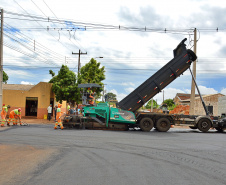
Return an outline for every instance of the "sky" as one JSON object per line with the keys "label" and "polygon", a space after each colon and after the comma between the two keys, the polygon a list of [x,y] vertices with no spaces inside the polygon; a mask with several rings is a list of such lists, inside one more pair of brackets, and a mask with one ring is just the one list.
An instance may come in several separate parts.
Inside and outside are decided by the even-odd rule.
{"label": "sky", "polygon": [[[62,1],[50,0],[2,0],[0,6],[4,11],[4,23],[3,69],[9,76],[8,84],[37,84],[41,82],[48,82],[51,78],[50,69],[57,73],[62,65],[66,65],[77,74],[78,69],[78,55],[72,53],[82,52],[81,59],[82,67],[93,58],[105,66],[106,79],[104,81],[106,93],[111,92],[115,93],[119,101],[130,93],[167,63],[173,58],[173,51],[183,39],[187,38],[186,44],[188,49],[193,49],[194,41],[194,28],[197,28],[197,69],[196,80],[202,94],[210,94],[221,93],[226,95],[226,15],[226,1],[218,0],[141,0],[137,1],[125,0],[88,0],[78,1],[66,0]],[[160,104],[165,99],[174,98],[177,93],[191,93],[191,76],[188,69],[182,76],[178,78],[153,98]]]}

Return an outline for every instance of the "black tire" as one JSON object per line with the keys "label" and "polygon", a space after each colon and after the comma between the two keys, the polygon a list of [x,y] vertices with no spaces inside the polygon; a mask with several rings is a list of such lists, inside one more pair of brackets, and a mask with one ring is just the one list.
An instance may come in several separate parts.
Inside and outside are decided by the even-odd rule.
{"label": "black tire", "polygon": [[142,118],[139,124],[141,130],[145,132],[149,132],[153,127],[154,123],[153,125],[153,122],[151,118]]}
{"label": "black tire", "polygon": [[222,132],[225,131],[221,128],[215,128],[218,132]]}
{"label": "black tire", "polygon": [[195,126],[188,126],[192,129],[197,129],[197,127]]}
{"label": "black tire", "polygon": [[206,119],[203,119],[199,120],[199,121],[197,125],[198,129],[203,132],[207,132],[211,127],[211,123],[210,120]]}
{"label": "black tire", "polygon": [[160,132],[166,132],[170,129],[171,125],[169,120],[166,118],[162,118],[158,119],[158,120],[156,124],[156,129]]}
{"label": "black tire", "polygon": [[196,55],[192,50],[188,49],[187,51],[190,56],[191,56],[191,60],[194,61],[198,58],[197,57]]}

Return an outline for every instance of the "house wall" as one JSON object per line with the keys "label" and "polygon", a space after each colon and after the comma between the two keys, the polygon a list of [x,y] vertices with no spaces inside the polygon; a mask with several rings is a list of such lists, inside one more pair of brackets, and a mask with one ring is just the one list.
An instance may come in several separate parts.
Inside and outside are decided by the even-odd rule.
{"label": "house wall", "polygon": [[226,96],[221,96],[223,97],[219,97],[218,102],[218,116],[221,116],[222,113],[226,114]]}
{"label": "house wall", "polygon": [[[203,99],[207,107],[209,105],[213,106],[213,114],[214,116],[218,116],[218,98],[223,97],[221,96],[225,96],[221,94],[215,94],[211,96],[203,96]],[[205,111],[204,109],[200,98],[196,98],[195,101],[194,106],[196,116],[197,115],[206,115]]]}
{"label": "house wall", "polygon": [[9,105],[12,107],[9,110],[9,112],[14,109],[19,108],[23,109],[22,110],[21,115],[23,116],[25,115],[25,111],[26,95],[25,96],[26,91],[16,90],[4,90],[3,88],[3,103],[7,105]]}
{"label": "house wall", "polygon": [[[41,82],[29,90],[28,91],[18,90],[9,90],[3,89],[3,103],[7,105],[9,105],[12,107],[8,110],[10,111],[13,110],[17,108],[21,108],[22,109],[21,116],[25,116],[26,98],[29,97],[37,97],[38,99],[37,112],[37,118],[39,119],[43,119],[45,114],[47,115],[47,107],[49,106],[51,97],[52,98],[55,99],[54,93],[52,91],[52,85],[51,83]],[[66,102],[63,102],[62,105],[62,111],[65,112],[66,110]],[[55,101],[53,107],[57,104],[59,103]]]}
{"label": "house wall", "polygon": [[175,104],[175,105],[179,105],[180,104],[180,100],[177,95],[173,100]]}

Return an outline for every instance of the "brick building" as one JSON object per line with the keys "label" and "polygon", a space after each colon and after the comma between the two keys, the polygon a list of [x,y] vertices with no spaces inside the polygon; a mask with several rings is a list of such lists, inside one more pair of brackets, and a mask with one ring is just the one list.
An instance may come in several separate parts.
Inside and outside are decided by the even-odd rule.
{"label": "brick building", "polygon": [[[207,107],[208,106],[212,106],[213,110],[213,114],[214,116],[218,116],[219,115],[218,110],[218,106],[219,104],[218,99],[225,96],[223,94],[217,93],[219,94],[202,95],[203,99]],[[177,93],[177,94],[174,99],[174,103],[177,105],[190,105],[190,94],[185,94]],[[196,95],[194,104],[195,114],[198,115],[205,115],[205,111],[204,109],[200,98],[199,95]],[[187,100],[186,98],[187,96]]]}
{"label": "brick building", "polygon": [[219,97],[218,102],[218,116],[225,116],[226,118],[226,96],[221,96],[223,97]]}
{"label": "brick building", "polygon": [[[191,94],[181,93],[177,93],[174,99],[173,100],[176,106],[177,105],[190,105],[190,98]],[[197,97],[200,95],[196,94],[195,97]]]}

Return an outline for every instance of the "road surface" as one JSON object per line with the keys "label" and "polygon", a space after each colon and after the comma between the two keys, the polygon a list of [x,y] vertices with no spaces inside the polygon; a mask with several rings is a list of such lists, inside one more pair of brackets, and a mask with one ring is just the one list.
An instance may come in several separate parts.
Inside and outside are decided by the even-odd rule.
{"label": "road surface", "polygon": [[54,130],[52,125],[32,125],[28,126],[12,126],[8,129],[0,130],[0,184],[9,185],[7,184],[40,185],[46,184],[51,185],[60,185],[64,184],[71,185],[173,185],[226,185],[226,133],[219,133],[212,130],[207,133],[202,133],[196,130],[171,128],[167,133],[161,133],[153,130],[149,132],[133,131],[135,130],[125,131],[80,130]]}

